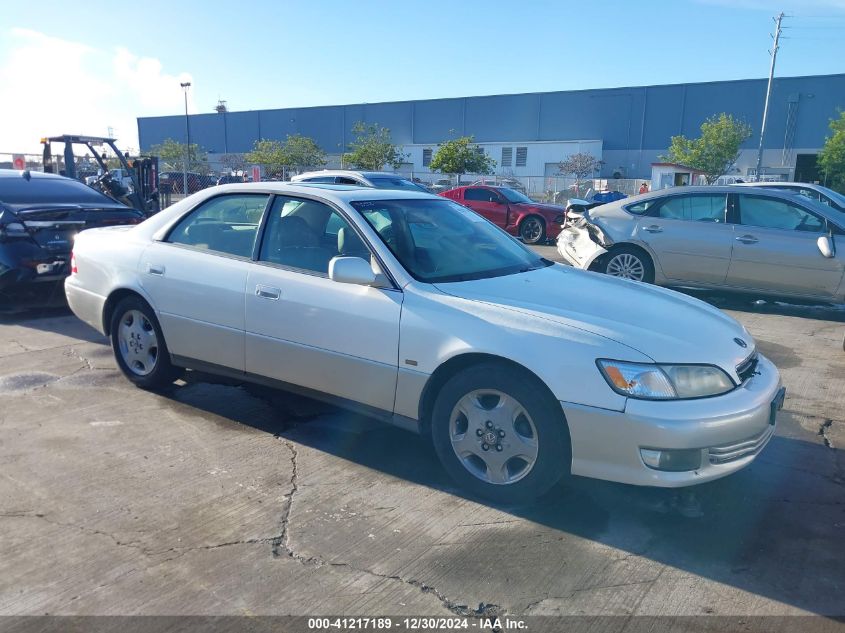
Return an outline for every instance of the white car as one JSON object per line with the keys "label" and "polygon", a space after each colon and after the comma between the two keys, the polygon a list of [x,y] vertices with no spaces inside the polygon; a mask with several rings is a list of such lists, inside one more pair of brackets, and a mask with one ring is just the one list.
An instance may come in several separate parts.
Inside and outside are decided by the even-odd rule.
{"label": "white car", "polygon": [[784,393],[776,367],[756,350],[752,336],[738,323],[710,305],[672,291],[577,270],[547,261],[472,211],[447,199],[429,194],[332,185],[258,183],[227,185],[194,194],[134,228],[118,227],[85,231],[77,236],[65,295],[75,314],[111,339],[117,363],[129,380],[146,389],[170,384],[184,368],[209,371],[316,396],[431,437],[445,469],[471,492],[505,502],[524,501],[545,492],[568,473],[633,484],[675,487],[715,480],[748,465],[770,440]]}

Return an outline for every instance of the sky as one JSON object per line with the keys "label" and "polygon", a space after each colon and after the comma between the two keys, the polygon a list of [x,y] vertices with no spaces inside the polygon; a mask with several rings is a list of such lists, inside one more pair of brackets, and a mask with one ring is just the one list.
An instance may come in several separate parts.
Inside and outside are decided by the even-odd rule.
{"label": "sky", "polygon": [[225,99],[230,110],[242,110],[642,85],[764,77],[768,74],[773,16],[782,10],[787,14],[775,76],[845,73],[845,0],[554,0],[487,1],[255,0],[243,3],[207,1],[77,2],[0,0],[0,153],[40,152],[39,138],[66,133],[106,135],[110,127],[124,149],[137,149],[137,117],[184,113],[185,104],[180,82],[189,81],[188,112],[212,112],[219,99]]}

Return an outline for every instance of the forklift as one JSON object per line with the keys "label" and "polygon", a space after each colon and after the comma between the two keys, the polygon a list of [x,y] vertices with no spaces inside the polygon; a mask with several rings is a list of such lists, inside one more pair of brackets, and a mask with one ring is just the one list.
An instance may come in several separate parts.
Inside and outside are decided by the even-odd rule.
{"label": "forklift", "polygon": [[[110,197],[140,211],[149,217],[161,210],[161,202],[159,196],[159,157],[146,157],[130,158],[116,147],[114,138],[74,135],[53,136],[40,139],[43,146],[43,171],[49,173],[57,173],[73,179],[81,179],[74,152],[74,145],[81,145],[86,147],[99,166],[98,174],[93,181],[88,184]],[[116,178],[106,163],[107,155],[104,150],[104,146],[110,148],[122,166],[122,173],[128,175],[129,183]],[[52,143],[63,143],[63,168],[59,169],[52,150]]]}

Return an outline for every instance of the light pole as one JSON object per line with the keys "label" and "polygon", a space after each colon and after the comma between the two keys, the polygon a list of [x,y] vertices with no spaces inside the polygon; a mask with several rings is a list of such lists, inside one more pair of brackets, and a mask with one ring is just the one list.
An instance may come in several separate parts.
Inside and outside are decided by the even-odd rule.
{"label": "light pole", "polygon": [[187,95],[191,84],[190,82],[184,82],[179,84],[183,89],[184,93],[185,109],[185,120],[186,138],[185,155],[183,163],[183,193],[186,197],[188,194],[188,178],[187,174],[188,168],[188,161],[190,157],[190,134]]}
{"label": "light pole", "polygon": [[773,46],[770,52],[771,56],[770,70],[767,87],[763,114],[756,166],[756,180],[760,183],[761,177],[764,145],[764,137],[766,130],[769,105],[772,89],[772,85],[775,68],[776,59],[779,46],[779,40],[782,28],[781,25],[782,20],[785,16],[783,11],[774,18],[776,23]]}

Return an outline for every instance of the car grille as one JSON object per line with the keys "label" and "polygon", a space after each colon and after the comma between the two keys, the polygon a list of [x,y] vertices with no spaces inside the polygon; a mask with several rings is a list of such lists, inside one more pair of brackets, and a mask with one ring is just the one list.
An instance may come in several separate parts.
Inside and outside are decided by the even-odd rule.
{"label": "car grille", "polygon": [[757,352],[755,350],[749,357],[736,367],[736,370],[742,384],[749,379],[755,374],[759,360]]}
{"label": "car grille", "polygon": [[771,438],[775,430],[775,425],[768,425],[762,433],[755,437],[732,444],[714,447],[709,447],[709,460],[711,464],[722,464],[734,461],[750,455],[756,455],[762,450]]}

